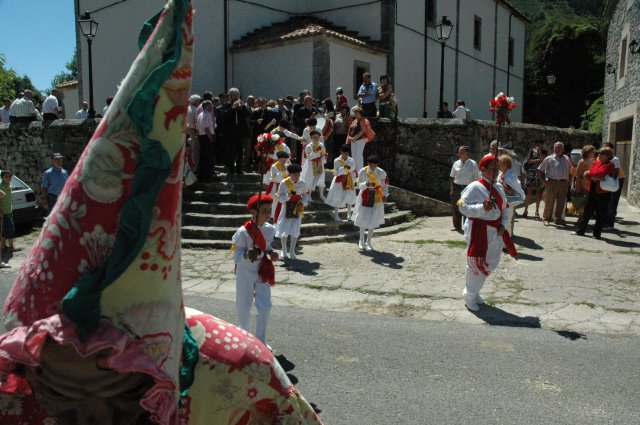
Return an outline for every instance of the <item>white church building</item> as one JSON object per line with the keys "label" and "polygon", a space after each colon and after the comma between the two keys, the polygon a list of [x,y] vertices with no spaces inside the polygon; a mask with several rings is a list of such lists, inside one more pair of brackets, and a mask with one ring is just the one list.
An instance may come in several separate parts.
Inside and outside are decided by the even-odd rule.
{"label": "white church building", "polygon": [[[521,105],[524,83],[525,28],[529,20],[505,0],[322,0],[193,0],[195,44],[193,92],[212,91],[215,95],[237,86],[242,94],[272,98],[289,95],[297,96],[302,89],[310,89],[315,99],[334,98],[336,87],[342,87],[351,104],[361,81],[361,74],[367,70],[377,82],[380,75],[389,75],[399,102],[399,117],[435,117],[439,107],[442,48],[435,29],[445,15],[454,26],[444,48],[443,97],[453,111],[456,99],[463,99],[473,118],[490,119],[489,100],[499,92],[508,92]],[[114,94],[138,52],[137,39],[141,25],[164,5],[164,0],[75,0],[76,16],[88,11],[99,26],[92,47],[95,108],[99,114],[107,97]],[[88,44],[78,29],[76,39],[79,55],[80,97],[89,100]],[[521,107],[512,113],[513,121],[521,121]]]}

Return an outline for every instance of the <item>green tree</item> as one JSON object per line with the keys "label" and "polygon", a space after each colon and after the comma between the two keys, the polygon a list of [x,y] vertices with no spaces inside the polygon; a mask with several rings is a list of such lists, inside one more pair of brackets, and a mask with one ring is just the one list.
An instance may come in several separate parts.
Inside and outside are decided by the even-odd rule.
{"label": "green tree", "polygon": [[0,53],[0,99],[4,99],[6,98],[12,100],[16,98],[19,92],[29,89],[34,93],[34,103],[42,103],[43,97],[40,91],[34,86],[29,77],[25,75],[20,76],[11,68],[6,69],[6,56]]}
{"label": "green tree", "polygon": [[77,50],[76,50],[71,60],[65,64],[65,71],[62,71],[55,75],[51,83],[51,89],[55,88],[59,84],[68,81],[73,80],[78,78],[77,65]]}

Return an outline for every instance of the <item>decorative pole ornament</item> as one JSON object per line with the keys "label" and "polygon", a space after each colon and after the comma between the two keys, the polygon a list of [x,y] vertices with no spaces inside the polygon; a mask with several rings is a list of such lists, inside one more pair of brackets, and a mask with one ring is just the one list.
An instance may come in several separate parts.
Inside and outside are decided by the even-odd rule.
{"label": "decorative pole ornament", "polygon": [[[509,97],[505,93],[501,92],[490,101],[490,112],[496,114],[496,120],[495,124],[497,125],[496,136],[496,141],[497,143],[495,157],[495,162],[492,174],[491,184],[492,188],[494,184],[498,158],[498,149],[500,145],[500,131],[503,123],[511,124],[510,115],[511,111],[517,107],[513,97]],[[491,202],[496,206],[497,204],[495,200],[491,196]]]}

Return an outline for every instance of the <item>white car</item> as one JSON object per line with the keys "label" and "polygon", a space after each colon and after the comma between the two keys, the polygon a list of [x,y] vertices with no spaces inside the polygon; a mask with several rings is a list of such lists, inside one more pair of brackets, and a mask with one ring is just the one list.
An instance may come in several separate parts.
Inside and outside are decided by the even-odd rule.
{"label": "white car", "polygon": [[12,197],[12,207],[13,219],[15,224],[32,222],[42,217],[42,210],[38,207],[34,191],[25,183],[13,174],[11,181]]}

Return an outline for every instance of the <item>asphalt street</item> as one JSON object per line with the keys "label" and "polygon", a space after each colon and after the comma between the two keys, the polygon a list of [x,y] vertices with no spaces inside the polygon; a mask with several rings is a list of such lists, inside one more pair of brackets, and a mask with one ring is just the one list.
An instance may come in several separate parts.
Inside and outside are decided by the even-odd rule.
{"label": "asphalt street", "polygon": [[[561,332],[535,328],[504,326],[479,326],[470,324],[355,313],[347,313],[274,306],[267,336],[278,359],[302,393],[317,409],[326,424],[580,424],[640,424],[640,338],[629,336]],[[207,297],[187,295],[185,304],[233,322],[235,318],[234,303]],[[0,297],[5,298],[15,271],[0,273]]]}

